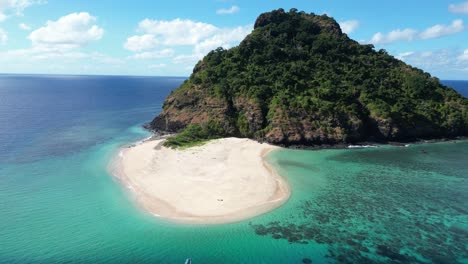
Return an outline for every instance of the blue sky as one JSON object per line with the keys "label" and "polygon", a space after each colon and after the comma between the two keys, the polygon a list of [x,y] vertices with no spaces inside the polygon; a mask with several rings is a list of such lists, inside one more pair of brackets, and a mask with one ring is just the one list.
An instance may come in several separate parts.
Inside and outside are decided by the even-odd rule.
{"label": "blue sky", "polygon": [[468,17],[468,1],[435,0],[431,1],[413,0],[372,1],[368,0],[355,1],[343,0],[276,0],[260,1],[226,0],[188,1],[149,1],[137,0],[129,1],[101,0],[97,1],[31,0],[0,0],[0,73],[88,74],[188,76],[196,62],[212,49],[221,46],[228,48],[236,45],[252,30],[255,19],[260,13],[279,8],[287,10],[291,8],[319,14],[325,13],[335,18],[350,37],[363,43],[373,43],[377,49],[384,48],[391,54],[442,79],[468,79],[468,26],[464,24]]}

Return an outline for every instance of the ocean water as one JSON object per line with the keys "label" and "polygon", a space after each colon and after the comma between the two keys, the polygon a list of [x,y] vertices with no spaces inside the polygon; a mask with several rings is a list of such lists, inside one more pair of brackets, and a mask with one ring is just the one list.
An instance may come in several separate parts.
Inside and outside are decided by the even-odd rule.
{"label": "ocean water", "polygon": [[[468,142],[464,141],[369,149],[307,151],[303,150],[283,150],[272,153],[268,158],[292,186],[292,197],[284,206],[267,214],[239,223],[209,226],[178,225],[155,218],[137,207],[129,194],[108,171],[108,164],[121,147],[150,136],[141,126],[158,113],[167,94],[182,82],[184,78],[152,77],[55,76],[0,75],[0,263],[183,263],[188,256],[196,263],[309,263],[390,263],[468,263]],[[449,82],[445,83],[468,95],[468,82]]]}
{"label": "ocean water", "polygon": [[453,88],[466,97],[468,97],[468,81],[456,80],[442,80],[441,82],[445,85]]}

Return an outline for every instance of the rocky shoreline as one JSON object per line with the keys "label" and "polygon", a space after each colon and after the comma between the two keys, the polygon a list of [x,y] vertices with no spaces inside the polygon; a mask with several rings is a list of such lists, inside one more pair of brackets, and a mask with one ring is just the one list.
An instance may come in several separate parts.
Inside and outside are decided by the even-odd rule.
{"label": "rocky shoreline", "polygon": [[[403,141],[368,141],[347,143],[327,144],[318,144],[314,145],[296,144],[292,145],[278,144],[272,144],[274,145],[283,148],[291,149],[308,150],[336,149],[362,148],[371,147],[375,147],[388,145],[392,146],[405,147],[409,145],[435,143],[454,141],[464,140],[468,140],[468,137],[464,136],[460,136],[456,137],[433,138],[427,139],[418,139]],[[170,136],[176,133],[154,129],[152,128],[150,123],[147,124],[143,125],[143,128],[149,131],[153,134],[149,140],[154,140],[163,139]],[[259,143],[266,143],[271,144],[265,141],[252,139]]]}

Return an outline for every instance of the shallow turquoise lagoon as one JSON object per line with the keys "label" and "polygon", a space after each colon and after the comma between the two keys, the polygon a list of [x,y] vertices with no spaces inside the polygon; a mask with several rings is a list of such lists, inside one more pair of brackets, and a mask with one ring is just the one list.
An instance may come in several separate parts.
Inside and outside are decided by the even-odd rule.
{"label": "shallow turquoise lagoon", "polygon": [[320,257],[320,261],[336,261],[346,263],[387,263],[391,260],[397,263],[468,263],[468,141],[452,141],[442,143],[411,145],[407,147],[382,146],[378,148],[310,151],[283,150],[272,154],[269,159],[289,181],[292,185],[293,195],[289,203],[278,211],[279,215],[270,222],[266,221],[253,225],[257,234],[288,241],[292,244],[310,244],[319,243],[327,246],[326,260]]}
{"label": "shallow turquoise lagoon", "polygon": [[166,95],[182,82],[184,78],[114,77],[1,76],[0,84],[0,263],[183,263],[188,256],[196,263],[320,263],[457,263],[468,263],[468,141],[462,141],[394,147],[386,146],[370,149],[308,151],[304,150],[282,150],[271,153],[268,159],[289,182],[292,189],[292,196],[284,206],[267,214],[239,223],[209,226],[178,225],[160,220],[139,209],[125,189],[108,171],[109,163],[121,147],[150,136],[141,126],[157,114]]}

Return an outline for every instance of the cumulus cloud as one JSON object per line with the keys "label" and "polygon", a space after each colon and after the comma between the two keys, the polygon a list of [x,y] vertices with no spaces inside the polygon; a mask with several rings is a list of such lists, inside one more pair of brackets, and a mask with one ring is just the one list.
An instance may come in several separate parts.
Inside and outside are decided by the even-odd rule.
{"label": "cumulus cloud", "polygon": [[359,26],[359,21],[355,20],[349,20],[345,21],[339,22],[339,24],[341,28],[344,33],[349,34],[356,30]]}
{"label": "cumulus cloud", "polygon": [[0,22],[5,20],[10,16],[14,15],[15,16],[22,16],[25,9],[35,4],[42,4],[46,2],[47,1],[35,0],[0,0]]}
{"label": "cumulus cloud", "polygon": [[229,8],[227,9],[218,9],[216,12],[216,14],[232,14],[236,13],[240,11],[240,8],[237,6],[234,5]]}
{"label": "cumulus cloud", "polygon": [[[221,28],[211,24],[178,18],[170,21],[145,19],[140,22],[137,29],[141,34],[128,37],[124,44],[124,48],[130,51],[138,53],[128,57],[134,59],[155,59],[172,57],[172,63],[177,64],[194,64],[210,51],[218,47],[229,48],[237,44],[247,35],[252,31],[253,25],[235,27],[233,28]],[[191,54],[181,54],[176,51],[176,46],[178,51],[191,48]]]}
{"label": "cumulus cloud", "polygon": [[5,45],[7,43],[8,37],[6,32],[2,29],[0,29],[0,43],[1,45]]}
{"label": "cumulus cloud", "polygon": [[232,47],[233,43],[238,43],[244,39],[246,35],[248,35],[252,30],[252,26],[248,25],[249,26],[242,26],[233,28],[229,28],[219,29],[215,34],[210,37],[203,40],[195,45],[194,50],[195,53],[200,53],[205,54],[214,49],[218,47],[228,48]]}
{"label": "cumulus cloud", "polygon": [[178,18],[171,21],[155,20],[146,19],[140,22],[138,27],[139,31],[155,36],[155,38],[161,39],[161,43],[165,45],[193,45],[197,43],[201,40],[213,34],[213,33],[219,29],[213,25],[201,22],[196,22],[186,19],[183,20]]}
{"label": "cumulus cloud", "polygon": [[86,58],[98,60],[107,60],[104,56],[96,53],[90,54],[83,52],[79,49],[94,41],[101,39],[104,31],[103,29],[95,25],[96,18],[85,12],[80,13],[73,13],[62,17],[55,21],[47,21],[46,25],[37,29],[30,33],[28,37],[31,42],[31,48],[11,50],[0,53],[0,57],[2,57],[6,60],[11,59],[11,60],[32,61],[51,59],[70,60],[76,60]]}
{"label": "cumulus cloud", "polygon": [[135,36],[129,37],[124,45],[124,48],[128,50],[137,52],[138,51],[149,50],[157,47],[159,43],[159,41],[154,35],[148,34],[144,34],[146,35]]}
{"label": "cumulus cloud", "polygon": [[28,31],[31,30],[31,27],[28,25],[24,23],[20,23],[18,26],[20,29]]}
{"label": "cumulus cloud", "polygon": [[369,42],[375,44],[386,44],[399,41],[411,41],[415,39],[417,34],[417,31],[412,29],[406,29],[402,30],[398,29],[392,31],[387,34],[382,34],[384,33],[379,32],[375,34],[374,35]]}
{"label": "cumulus cloud", "polygon": [[373,37],[367,42],[374,44],[387,44],[400,41],[411,41],[421,39],[423,40],[428,39],[438,38],[444,36],[458,33],[464,30],[465,28],[462,20],[458,19],[453,21],[451,25],[445,25],[439,24],[428,28],[421,32],[419,32],[416,30],[409,28],[401,30],[400,29],[394,30],[386,34],[379,32],[373,35]]}
{"label": "cumulus cloud", "polygon": [[101,39],[104,33],[104,30],[98,26],[94,24],[97,18],[86,12],[82,12],[80,13],[73,13],[62,17],[55,21],[47,21],[46,26],[40,28],[32,32],[29,36],[33,46],[40,46],[53,49],[71,49],[83,47],[93,41]]}
{"label": "cumulus cloud", "polygon": [[160,46],[194,46],[197,52],[207,52],[211,49],[221,46],[228,47],[230,43],[242,40],[252,29],[251,25],[242,27],[230,28],[219,28],[211,24],[178,18],[170,21],[156,20],[145,19],[138,24],[138,31],[144,34],[128,37],[123,47],[131,51],[143,51],[152,50]]}
{"label": "cumulus cloud", "polygon": [[464,14],[468,14],[468,1],[464,2],[456,4],[450,4],[448,8],[449,11],[453,13]]}
{"label": "cumulus cloud", "polygon": [[460,19],[452,21],[452,24],[447,26],[439,24],[431,27],[427,29],[420,33],[419,37],[422,39],[426,39],[437,38],[442,36],[454,34],[463,31],[464,29],[463,21]]}
{"label": "cumulus cloud", "polygon": [[104,30],[96,24],[97,18],[86,12],[68,14],[54,21],[48,21],[41,27],[34,30],[29,34],[28,38],[31,42],[31,46],[27,48],[0,51],[0,65],[5,65],[2,71],[9,72],[23,72],[25,71],[43,73],[47,72],[56,73],[61,72],[65,73],[69,72],[80,73],[107,73],[111,69],[121,69],[126,62],[126,58],[120,58],[97,52],[88,51],[84,49],[88,44],[100,40],[103,36]]}

